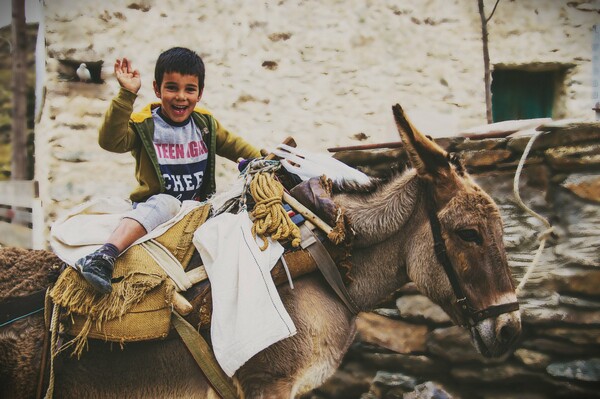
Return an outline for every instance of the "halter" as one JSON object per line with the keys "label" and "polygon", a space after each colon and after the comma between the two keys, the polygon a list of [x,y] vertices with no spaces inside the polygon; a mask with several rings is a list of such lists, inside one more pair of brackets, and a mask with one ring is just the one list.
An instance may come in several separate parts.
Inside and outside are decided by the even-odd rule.
{"label": "halter", "polygon": [[433,188],[431,183],[426,183],[426,207],[433,237],[435,254],[438,261],[442,265],[449,280],[461,311],[465,324],[464,326],[473,327],[479,322],[487,318],[498,316],[505,313],[509,313],[519,309],[519,305],[516,301],[499,305],[495,305],[479,310],[475,310],[461,288],[458,277],[448,256],[445,242],[442,235],[440,222],[437,215],[433,192]]}

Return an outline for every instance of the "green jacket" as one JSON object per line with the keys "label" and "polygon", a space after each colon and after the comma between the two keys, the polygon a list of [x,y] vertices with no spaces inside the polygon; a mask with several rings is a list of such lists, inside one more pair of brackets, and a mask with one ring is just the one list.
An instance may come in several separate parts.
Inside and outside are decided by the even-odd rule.
{"label": "green jacket", "polygon": [[[137,95],[122,88],[112,102],[105,115],[104,121],[99,131],[99,144],[102,148],[111,152],[122,153],[130,151],[136,160],[135,173],[139,185],[130,195],[130,199],[135,202],[142,202],[151,196],[165,191],[165,182],[160,171],[156,152],[153,144],[154,124],[152,117],[151,109],[158,107],[160,103],[149,104],[139,112],[133,114],[133,105]],[[215,177],[215,154],[225,157],[235,162],[240,157],[245,159],[260,157],[260,151],[238,136],[224,129],[214,117],[207,111],[197,107],[192,114],[193,120],[202,131],[203,138],[209,149],[206,169],[203,181],[199,191],[199,199],[205,199],[216,191]]]}

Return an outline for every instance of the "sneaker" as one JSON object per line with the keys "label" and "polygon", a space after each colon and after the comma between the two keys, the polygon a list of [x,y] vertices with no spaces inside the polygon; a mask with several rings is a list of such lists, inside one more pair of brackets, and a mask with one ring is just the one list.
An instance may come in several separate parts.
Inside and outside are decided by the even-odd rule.
{"label": "sneaker", "polygon": [[103,294],[109,294],[112,290],[111,279],[115,261],[115,257],[101,253],[95,252],[80,259],[75,263],[75,267],[79,270],[84,279],[97,291]]}

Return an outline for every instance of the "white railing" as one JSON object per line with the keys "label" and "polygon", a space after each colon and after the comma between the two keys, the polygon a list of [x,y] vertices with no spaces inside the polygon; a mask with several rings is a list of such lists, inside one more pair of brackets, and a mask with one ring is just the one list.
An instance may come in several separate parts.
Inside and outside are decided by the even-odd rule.
{"label": "white railing", "polygon": [[44,219],[37,181],[29,180],[22,181],[0,181],[0,246],[13,246],[31,249],[41,249],[45,248],[44,237]]}

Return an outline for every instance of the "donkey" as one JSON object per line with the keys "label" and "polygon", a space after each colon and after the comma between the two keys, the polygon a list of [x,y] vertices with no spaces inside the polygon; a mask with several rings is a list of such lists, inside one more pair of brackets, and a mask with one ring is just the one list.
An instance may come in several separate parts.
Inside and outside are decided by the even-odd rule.
{"label": "donkey", "polygon": [[[355,233],[355,244],[352,250],[351,282],[346,285],[348,295],[359,311],[369,311],[408,281],[413,281],[419,290],[444,309],[455,323],[469,328],[474,345],[484,356],[493,357],[506,353],[520,334],[521,325],[516,296],[505,255],[500,214],[492,199],[475,184],[456,159],[414,128],[406,118],[399,105],[393,107],[395,120],[413,168],[385,183],[359,187],[339,186],[332,199],[345,210]],[[297,328],[297,334],[273,345],[254,356],[236,372],[233,380],[240,398],[294,398],[319,386],[334,373],[355,336],[357,315],[334,292],[318,272],[296,278],[294,291],[286,284],[279,289],[282,300]],[[217,397],[179,339],[175,337],[166,340],[126,344],[124,348],[94,340],[80,360],[61,355],[56,364],[55,395],[61,398],[126,396],[131,398],[162,397]],[[0,328],[0,397],[33,397],[37,377],[35,363],[42,349],[43,317],[39,314]],[[3,275],[10,272],[10,264],[0,264]]]}

